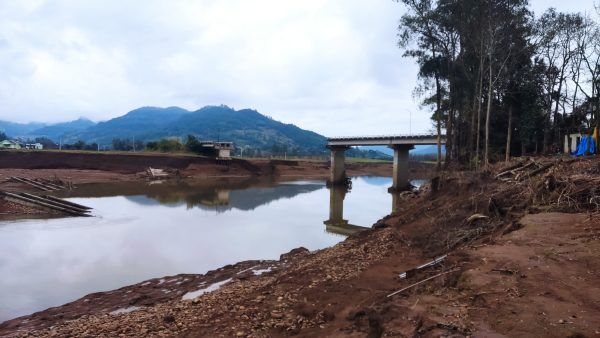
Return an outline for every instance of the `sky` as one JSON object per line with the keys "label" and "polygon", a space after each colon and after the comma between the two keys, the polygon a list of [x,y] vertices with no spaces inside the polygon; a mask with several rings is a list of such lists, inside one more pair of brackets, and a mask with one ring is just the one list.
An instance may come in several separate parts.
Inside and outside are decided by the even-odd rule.
{"label": "sky", "polygon": [[[417,71],[414,60],[402,57],[402,52],[396,45],[396,29],[404,7],[391,0],[306,0],[300,1],[258,0],[20,0],[0,2],[0,119],[18,122],[59,122],[85,117],[98,121],[111,119],[141,106],[179,106],[193,111],[206,105],[224,104],[237,109],[252,108],[275,119],[329,136],[394,134],[425,132],[432,130],[429,110],[420,107],[414,93]],[[551,6],[563,11],[592,11],[594,0],[531,0],[533,11],[540,13]]]}

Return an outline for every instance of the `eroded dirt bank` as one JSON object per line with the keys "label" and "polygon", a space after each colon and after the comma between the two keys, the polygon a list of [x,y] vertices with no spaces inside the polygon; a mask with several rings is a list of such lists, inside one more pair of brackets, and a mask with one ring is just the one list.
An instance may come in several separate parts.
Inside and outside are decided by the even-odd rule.
{"label": "eroded dirt bank", "polygon": [[[143,337],[154,336],[214,337],[219,336],[355,336],[470,336],[489,337],[512,336],[590,337],[600,335],[600,222],[598,189],[600,161],[596,159],[571,160],[567,159],[522,159],[508,167],[504,165],[485,172],[444,174],[416,193],[405,193],[398,212],[379,221],[372,229],[352,236],[334,247],[313,252],[298,248],[275,262],[244,262],[202,275],[187,275],[159,278],[111,292],[92,294],[72,303],[0,324],[0,335],[11,336]],[[442,263],[430,268],[416,271],[412,269],[443,254],[449,255]],[[406,278],[399,278],[399,273],[409,271]],[[406,289],[391,297],[386,296],[400,289]]]}

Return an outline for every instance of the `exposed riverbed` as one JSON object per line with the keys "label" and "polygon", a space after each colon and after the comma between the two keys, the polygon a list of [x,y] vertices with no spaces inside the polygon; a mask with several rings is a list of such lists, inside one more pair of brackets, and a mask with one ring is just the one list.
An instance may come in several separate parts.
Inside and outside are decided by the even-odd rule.
{"label": "exposed riverbed", "polygon": [[0,230],[0,322],[71,301],[93,292],[110,290],[152,278],[183,273],[203,273],[227,264],[250,259],[265,260],[278,258],[280,254],[301,246],[314,250],[334,245],[348,234],[369,226],[392,211],[393,196],[387,192],[392,179],[383,177],[361,177],[353,179],[353,187],[349,193],[327,189],[323,181],[299,181],[283,183],[261,182],[240,184],[226,183],[210,186],[181,183],[148,184],[144,183],[85,185],[67,194],[68,200],[93,207],[95,218],[71,218],[1,222]]}

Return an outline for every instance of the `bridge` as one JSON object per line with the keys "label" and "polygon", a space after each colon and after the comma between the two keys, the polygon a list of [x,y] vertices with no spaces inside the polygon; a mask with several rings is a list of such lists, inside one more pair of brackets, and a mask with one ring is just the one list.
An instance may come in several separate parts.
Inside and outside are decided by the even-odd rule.
{"label": "bridge", "polygon": [[[437,145],[437,135],[433,134],[414,134],[412,135],[373,136],[343,137],[328,138],[327,148],[331,149],[331,170],[330,181],[333,185],[342,183],[346,179],[345,168],[345,151],[351,147],[356,146],[388,146],[394,150],[393,163],[393,181],[392,190],[400,190],[404,188],[408,185],[408,168],[409,152],[416,145]],[[445,144],[445,136],[442,136],[441,144]]]}

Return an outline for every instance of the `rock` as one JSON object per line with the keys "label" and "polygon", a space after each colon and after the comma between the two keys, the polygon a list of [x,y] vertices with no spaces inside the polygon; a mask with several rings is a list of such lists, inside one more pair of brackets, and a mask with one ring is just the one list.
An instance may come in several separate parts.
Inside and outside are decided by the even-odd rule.
{"label": "rock", "polygon": [[276,319],[280,319],[283,318],[283,313],[282,313],[278,311],[272,311],[271,313],[271,317]]}
{"label": "rock", "polygon": [[163,317],[163,321],[166,323],[174,323],[175,321],[175,317],[172,315],[166,315]]}
{"label": "rock", "polygon": [[289,259],[293,257],[300,256],[308,255],[310,252],[308,249],[303,247],[299,247],[299,248],[292,249],[290,252],[280,255],[280,260],[284,260]]}

